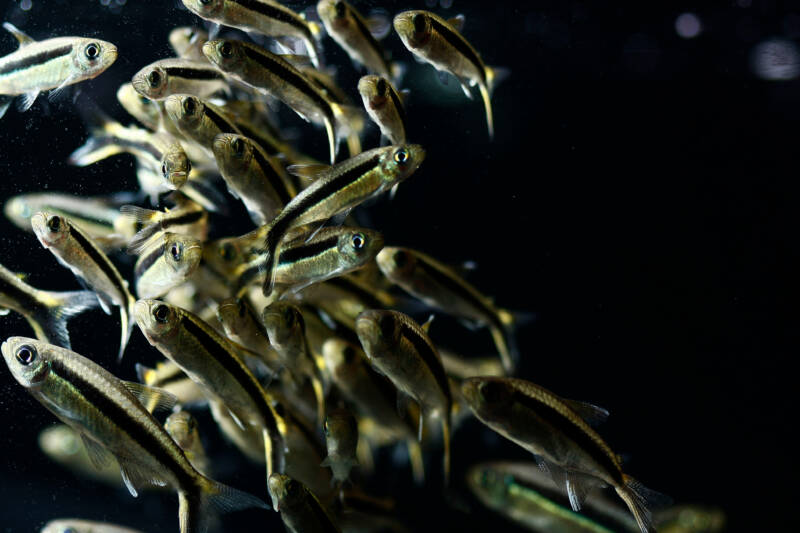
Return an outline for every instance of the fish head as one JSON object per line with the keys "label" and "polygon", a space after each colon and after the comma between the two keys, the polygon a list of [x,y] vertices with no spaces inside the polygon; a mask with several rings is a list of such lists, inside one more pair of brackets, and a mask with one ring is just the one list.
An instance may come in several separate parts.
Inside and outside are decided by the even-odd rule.
{"label": "fish head", "polygon": [[408,249],[400,247],[385,247],[377,254],[376,261],[380,269],[385,276],[392,281],[399,280],[408,280],[416,267],[416,258]]}
{"label": "fish head", "polygon": [[186,94],[170,95],[165,99],[165,109],[171,120],[180,128],[184,128],[193,129],[199,124],[203,117],[205,107],[198,97]]}
{"label": "fish head", "polygon": [[474,466],[469,472],[467,478],[468,483],[473,492],[487,496],[492,501],[499,504],[505,501],[509,493],[508,489],[514,482],[514,477],[510,474],[505,474],[492,466],[491,464],[482,464]]}
{"label": "fish head", "polygon": [[342,339],[333,337],[325,341],[322,346],[322,354],[325,364],[325,368],[329,371],[336,382],[346,381],[354,364],[361,360],[360,348]]}
{"label": "fish head", "polygon": [[134,313],[135,319],[142,332],[152,345],[167,342],[179,333],[180,329],[181,315],[175,307],[162,301],[150,299],[143,299],[137,301],[134,308]]}
{"label": "fish head", "polygon": [[296,306],[285,301],[276,301],[265,307],[262,313],[262,321],[269,336],[270,340],[273,344],[283,344],[296,335],[304,330],[304,321],[302,315]]}
{"label": "fish head", "polygon": [[345,1],[337,0],[322,0],[317,3],[317,12],[320,18],[326,26],[329,26],[341,31],[349,25],[349,12],[350,8]]}
{"label": "fish head", "polygon": [[301,483],[284,474],[276,473],[271,474],[268,479],[268,488],[273,504],[274,509],[279,512],[283,506],[289,507],[293,506],[302,500],[305,490]]}
{"label": "fish head", "polygon": [[222,15],[224,8],[225,0],[182,0],[185,7],[200,17],[205,18]]}
{"label": "fish head", "polygon": [[178,56],[183,56],[189,48],[199,41],[206,41],[208,37],[208,33],[201,29],[196,27],[191,27],[185,26],[173,29],[168,36],[168,40],[171,46]]}
{"label": "fish head", "polygon": [[132,79],[132,85],[139,94],[153,100],[159,100],[165,97],[169,88],[169,81],[167,73],[163,67],[157,64],[155,65],[148,65],[135,74]]}
{"label": "fish head", "polygon": [[417,169],[424,159],[426,154],[425,150],[419,145],[395,145],[384,148],[380,163],[382,169],[381,176],[384,181],[384,187],[390,187],[396,185],[408,178]]}
{"label": "fish head", "polygon": [[40,448],[47,456],[59,461],[71,460],[80,453],[82,446],[77,433],[68,426],[63,424],[52,426],[41,431],[38,437],[38,443]]}
{"label": "fish head", "polygon": [[216,240],[206,244],[203,252],[203,257],[212,270],[217,273],[224,276],[233,275],[236,268],[244,262],[244,257],[237,237],[229,237]]}
{"label": "fish head", "polygon": [[390,353],[390,347],[394,345],[399,341],[400,335],[399,324],[391,311],[377,310],[365,310],[358,315],[355,324],[355,329],[363,348],[367,359],[374,365]]}
{"label": "fish head", "polygon": [[31,227],[44,248],[49,248],[53,247],[57,249],[66,241],[70,233],[70,225],[65,217],[44,212],[38,212],[30,218]]}
{"label": "fish head", "polygon": [[243,299],[234,297],[223,300],[219,303],[217,311],[217,317],[225,329],[230,334],[241,330],[246,327],[248,311],[247,307]]}
{"label": "fish head", "polygon": [[340,263],[346,268],[358,267],[362,266],[375,257],[383,247],[384,243],[383,235],[379,232],[372,230],[360,228],[343,232],[339,237],[338,242],[338,248],[340,255]]}
{"label": "fish head", "polygon": [[220,133],[214,139],[212,148],[216,160],[220,168],[223,173],[229,173],[240,174],[248,168],[253,158],[255,148],[249,139],[241,135],[225,133]]}
{"label": "fish head", "polygon": [[95,39],[82,39],[77,40],[72,50],[72,62],[81,74],[81,78],[93,78],[103,72],[115,62],[118,54],[117,48],[113,43]]}
{"label": "fish head", "polygon": [[128,113],[141,122],[146,125],[157,125],[160,120],[160,114],[158,106],[150,99],[138,93],[134,88],[132,83],[126,83],[121,85],[116,94],[118,102]]}
{"label": "fish head", "polygon": [[226,72],[236,71],[238,65],[242,64],[245,58],[244,49],[244,45],[237,41],[228,39],[217,39],[215,40],[207,41],[202,48],[203,53],[210,62],[220,69]]}
{"label": "fish head", "polygon": [[164,257],[168,265],[178,274],[182,277],[187,277],[198,267],[202,254],[202,245],[198,239],[184,235],[169,233],[165,234],[166,244],[164,252]]}
{"label": "fish head", "polygon": [[431,23],[429,15],[425,11],[419,10],[413,10],[400,13],[393,18],[393,25],[396,31],[407,48],[412,49],[422,47],[430,39],[431,33]]}
{"label": "fish head", "polygon": [[17,197],[13,197],[6,202],[4,206],[4,215],[16,225],[22,227],[26,227],[29,223],[29,218],[33,215],[33,211],[31,207],[24,197],[19,196]]}
{"label": "fish head", "polygon": [[48,344],[42,341],[24,337],[10,337],[0,346],[0,350],[10,371],[19,384],[28,389],[39,387],[50,372],[52,355]]}
{"label": "fish head", "polygon": [[191,414],[186,411],[179,411],[169,415],[164,424],[164,428],[182,449],[186,449],[191,447],[197,436],[198,432],[198,428],[196,420]]}
{"label": "fish head", "polygon": [[389,97],[389,82],[382,77],[377,75],[366,75],[359,79],[357,87],[366,108],[377,109],[385,105]]}
{"label": "fish head", "polygon": [[323,428],[327,443],[329,454],[338,449],[351,444],[355,446],[354,440],[358,439],[358,423],[356,419],[347,409],[338,408],[334,408],[329,410],[323,424]]}
{"label": "fish head", "polygon": [[473,377],[463,381],[461,387],[463,397],[478,417],[484,420],[493,420],[509,409],[513,401],[513,391],[511,386],[502,378],[480,377]]}
{"label": "fish head", "polygon": [[180,144],[176,142],[172,144],[164,153],[161,163],[161,172],[167,186],[174,190],[180,189],[185,184],[192,169],[191,162]]}

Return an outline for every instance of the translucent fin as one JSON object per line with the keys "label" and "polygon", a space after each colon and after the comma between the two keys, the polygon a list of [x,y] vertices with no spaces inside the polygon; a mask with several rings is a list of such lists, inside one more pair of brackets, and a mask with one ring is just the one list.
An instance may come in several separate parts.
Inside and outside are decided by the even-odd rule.
{"label": "translucent fin", "polygon": [[[450,74],[445,71],[437,70],[436,74],[439,80],[442,84],[446,86],[449,85],[450,79]],[[417,57],[416,55],[413,57]]]}
{"label": "translucent fin", "polygon": [[140,383],[125,381],[121,381],[128,391],[132,393],[137,399],[148,411],[152,413],[158,410],[165,411],[171,411],[178,402],[178,398],[167,391],[156,387],[151,387]]}
{"label": "translucent fin", "polygon": [[572,510],[576,512],[579,512],[587,495],[596,484],[592,482],[590,478],[571,472],[567,472],[565,484],[567,493]]}
{"label": "translucent fin", "polygon": [[489,134],[490,139],[493,139],[494,135],[494,129],[493,116],[489,92],[486,86],[480,83],[479,88],[484,103],[486,115]]}
{"label": "translucent fin", "polygon": [[[269,509],[268,505],[260,499],[248,493],[228,486],[223,484],[207,480],[210,485],[207,491],[205,491],[202,499],[216,511],[220,513],[227,513],[239,510],[252,508]],[[205,504],[200,506],[205,509]]]}
{"label": "translucent fin", "polygon": [[96,308],[99,303],[94,292],[88,291],[53,292],[41,290],[39,298],[42,302],[41,310],[33,315],[29,321],[39,339],[68,349],[70,348],[70,341],[66,322],[72,317],[92,308]]}
{"label": "translucent fin", "polygon": [[335,164],[337,148],[336,136],[333,124],[330,119],[326,118],[325,117],[324,124],[328,138],[329,143],[330,159],[331,164]]}
{"label": "translucent fin", "polygon": [[460,84],[462,90],[467,98],[471,100],[475,98],[474,97],[470,88],[469,84],[464,82],[465,81],[461,81]]}
{"label": "translucent fin", "polygon": [[36,42],[36,41],[25,33],[9,22],[4,22],[3,27],[15,37],[19,43],[19,48],[22,48],[26,46]]}
{"label": "translucent fin", "polygon": [[386,37],[390,32],[392,28],[392,24],[390,18],[385,13],[375,12],[365,18],[366,27],[370,33],[376,40],[380,40]]}
{"label": "translucent fin", "polygon": [[59,86],[52,90],[48,94],[48,100],[51,102],[59,101],[66,98],[69,93],[69,89],[72,84],[76,82],[76,77],[72,76],[64,80]]}
{"label": "translucent fin", "polygon": [[123,482],[128,489],[130,493],[134,498],[138,497],[138,493],[136,488],[130,478],[126,469],[121,466],[120,470]]}
{"label": "translucent fin", "polygon": [[135,321],[132,319],[134,315],[134,307],[136,300],[129,296],[127,306],[120,306],[121,338],[119,351],[117,360],[119,364],[121,361],[134,327]]}
{"label": "translucent fin", "polygon": [[489,329],[496,347],[497,347],[504,370],[509,374],[513,373],[518,356],[515,339],[512,326],[499,327],[491,325]]}
{"label": "translucent fin", "polygon": [[14,96],[4,95],[0,95],[0,119],[4,116],[10,106],[10,105],[13,100]]}
{"label": "translucent fin", "polygon": [[106,296],[96,292],[96,296],[102,310],[108,315],[110,315],[113,306],[113,302]]}
{"label": "translucent fin", "polygon": [[135,368],[136,373],[138,378],[141,383],[146,384],[151,381],[154,377],[155,370],[149,367],[136,363]]}
{"label": "translucent fin", "polygon": [[424,467],[424,463],[421,446],[419,442],[412,439],[407,440],[407,447],[412,473],[414,480],[417,485],[423,485],[425,478]]}
{"label": "translucent fin", "polygon": [[21,96],[17,101],[17,108],[20,112],[24,112],[28,110],[33,104],[38,96],[39,91],[31,91]]}
{"label": "translucent fin", "polygon": [[122,216],[144,226],[147,226],[157,221],[158,216],[162,214],[160,211],[147,209],[132,205],[124,205],[119,209]]}
{"label": "translucent fin", "polygon": [[642,532],[643,533],[655,533],[652,518],[652,509],[666,506],[671,503],[671,499],[663,494],[651,490],[643,486],[640,482],[629,476],[623,475],[625,485],[621,487],[615,487],[618,494],[627,505],[637,522]]}
{"label": "translucent fin", "polygon": [[287,167],[286,169],[289,174],[310,182],[317,179],[321,174],[326,172],[333,168],[329,165],[319,164],[295,164]]}
{"label": "translucent fin", "polygon": [[229,414],[231,418],[235,423],[242,431],[246,431],[246,427],[242,421],[233,411],[229,410]]}
{"label": "translucent fin", "polygon": [[552,463],[540,455],[534,454],[534,457],[541,471],[547,474],[552,480],[555,486],[559,488],[565,487],[566,481],[566,473],[562,468]]}
{"label": "translucent fin", "polygon": [[91,439],[84,434],[80,432],[81,439],[84,445],[90,460],[95,469],[99,471],[109,464],[112,457],[109,451],[100,444]]}
{"label": "translucent fin", "polygon": [[465,21],[465,17],[462,13],[456,16],[447,20],[448,24],[460,34],[463,30]]}
{"label": "translucent fin", "polygon": [[588,403],[574,400],[562,399],[562,401],[566,404],[590,426],[595,427],[606,421],[609,416],[609,411],[601,407]]}
{"label": "translucent fin", "polygon": [[92,137],[87,140],[85,144],[74,151],[68,158],[68,163],[72,165],[81,167],[88,166],[97,162],[119,154],[123,153],[122,147],[117,144],[110,143],[108,137]]}
{"label": "translucent fin", "polygon": [[429,333],[430,327],[436,315],[432,314],[431,313],[425,323],[421,325],[421,329],[427,334]]}

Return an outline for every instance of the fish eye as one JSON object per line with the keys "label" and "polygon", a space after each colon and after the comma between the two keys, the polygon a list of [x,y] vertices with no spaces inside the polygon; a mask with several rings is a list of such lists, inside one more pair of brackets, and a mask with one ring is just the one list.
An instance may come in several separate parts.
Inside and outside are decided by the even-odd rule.
{"label": "fish eye", "polygon": [[402,268],[408,264],[408,254],[404,251],[399,251],[394,254],[393,259],[395,264],[398,268]]}
{"label": "fish eye", "polygon": [[92,61],[96,59],[99,55],[100,51],[100,46],[95,43],[91,43],[86,46],[84,51],[85,55],[88,59]]}
{"label": "fish eye", "polygon": [[157,306],[153,311],[153,315],[156,321],[160,323],[166,323],[169,315],[169,309],[167,306],[162,304]]}
{"label": "fish eye", "polygon": [[183,109],[187,115],[194,115],[197,106],[194,98],[190,97],[185,99],[183,103]]}
{"label": "fish eye", "polygon": [[502,403],[507,396],[507,392],[505,388],[502,384],[493,381],[489,381],[480,385],[479,390],[481,396],[486,403]]}
{"label": "fish eye", "polygon": [[402,165],[406,163],[409,158],[409,154],[405,148],[400,148],[394,155],[394,159],[397,163]]}
{"label": "fish eye", "polygon": [[329,436],[330,432],[328,419],[326,418],[324,422],[324,427],[323,425],[324,432],[326,436]]}
{"label": "fish eye", "polygon": [[165,178],[168,177],[168,171],[166,163],[162,163],[161,170],[162,174]]}
{"label": "fish eye", "polygon": [[47,222],[47,226],[51,232],[55,233],[58,232],[61,226],[61,220],[59,216],[52,216]]}
{"label": "fish eye", "polygon": [[200,4],[204,5],[204,6],[208,5],[212,3],[212,0],[200,0]]}
{"label": "fish eye", "polygon": [[376,90],[378,95],[381,96],[386,95],[387,85],[385,80],[381,78],[382,79],[379,79],[376,85]]}
{"label": "fish eye", "polygon": [[187,159],[186,164],[186,172],[189,173],[190,173],[192,169],[192,165],[190,160]]}
{"label": "fish eye", "polygon": [[244,142],[240,138],[236,138],[231,142],[231,147],[235,155],[241,157],[244,152]]}
{"label": "fish eye", "polygon": [[345,17],[346,13],[346,7],[345,3],[341,1],[337,1],[335,4],[336,17],[341,18]]}
{"label": "fish eye", "polygon": [[293,308],[287,307],[286,307],[283,312],[283,317],[288,327],[292,327],[294,325],[295,321],[295,314],[292,309]]}
{"label": "fish eye", "polygon": [[23,365],[27,366],[34,362],[37,356],[36,350],[33,346],[27,345],[23,345],[18,348],[15,354],[16,359]]}
{"label": "fish eye", "polygon": [[147,97],[143,96],[140,95],[139,98],[140,103],[144,106],[146,106],[150,105],[151,102]]}
{"label": "fish eye", "polygon": [[356,354],[355,350],[350,346],[348,346],[344,349],[343,353],[343,357],[346,363],[351,363],[354,359],[356,355]]}
{"label": "fish eye", "polygon": [[426,27],[426,21],[425,17],[422,13],[418,13],[413,16],[413,22],[415,31],[420,33],[425,31]]}
{"label": "fish eye", "polygon": [[366,243],[366,239],[363,233],[357,233],[352,236],[352,244],[355,250],[362,250]]}
{"label": "fish eye", "polygon": [[228,41],[223,41],[219,47],[219,51],[221,56],[226,58],[230,58],[233,53],[233,48],[232,44]]}
{"label": "fish eye", "polygon": [[62,530],[61,529],[61,533],[79,533],[78,530],[70,526]]}
{"label": "fish eye", "polygon": [[221,246],[219,250],[219,254],[224,261],[230,261],[234,259],[236,255],[236,251],[234,247],[231,243],[226,243]]}
{"label": "fish eye", "polygon": [[175,243],[170,247],[170,252],[172,257],[175,262],[179,262],[181,260],[182,254],[182,245],[179,243]]}
{"label": "fish eye", "polygon": [[157,88],[159,85],[161,81],[161,75],[155,70],[151,72],[150,73],[147,78],[149,84],[151,88]]}
{"label": "fish eye", "polygon": [[391,338],[393,335],[395,330],[393,317],[387,314],[380,319],[379,324],[382,336],[385,338]]}

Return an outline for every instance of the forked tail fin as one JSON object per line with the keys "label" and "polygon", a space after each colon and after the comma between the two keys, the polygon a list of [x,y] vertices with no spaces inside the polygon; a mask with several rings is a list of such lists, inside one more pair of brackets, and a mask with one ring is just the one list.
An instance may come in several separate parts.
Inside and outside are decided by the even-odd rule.
{"label": "forked tail fin", "polygon": [[667,506],[670,502],[670,498],[662,494],[644,487],[641,483],[629,476],[623,474],[625,486],[616,487],[616,491],[626,504],[636,520],[642,532],[643,533],[655,533],[652,516],[652,509]]}
{"label": "forked tail fin", "polygon": [[38,339],[69,349],[71,348],[67,325],[69,319],[89,309],[97,307],[99,303],[96,294],[91,291],[79,291],[61,292],[39,291],[39,299],[42,303],[40,310],[34,313],[28,320]]}

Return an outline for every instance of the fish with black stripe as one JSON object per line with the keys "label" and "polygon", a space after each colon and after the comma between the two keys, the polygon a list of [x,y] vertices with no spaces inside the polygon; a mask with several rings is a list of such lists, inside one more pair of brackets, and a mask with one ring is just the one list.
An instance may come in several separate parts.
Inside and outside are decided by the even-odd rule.
{"label": "fish with black stripe", "polygon": [[152,100],[162,100],[173,94],[191,94],[201,98],[207,98],[218,93],[230,93],[230,88],[223,74],[207,62],[204,57],[200,60],[192,60],[177,58],[168,58],[157,61],[143,68],[132,77],[132,85],[138,93]]}
{"label": "fish with black stripe", "polygon": [[118,357],[121,360],[133,328],[132,314],[135,301],[128,288],[128,283],[98,245],[82,230],[72,223],[66,217],[40,212],[31,217],[31,226],[42,246],[50,251],[62,265],[71,270],[76,277],[96,293],[101,306],[107,314],[111,314],[112,305],[120,306],[121,339]]}
{"label": "fish with black stripe", "polygon": [[324,221],[340,213],[346,213],[359,204],[396,186],[411,175],[425,159],[425,151],[420,145],[402,145],[371,149],[332,167],[294,166],[289,168],[290,173],[315,176],[315,181],[291,200],[274,220],[263,228],[264,240],[263,253],[265,260],[264,270],[267,274],[264,285],[264,294],[271,294],[275,279],[275,267],[279,259],[279,244],[289,230],[303,225]]}
{"label": "fish with black stripe", "polygon": [[[263,502],[251,495],[221,484],[204,476],[193,467],[183,452],[161,425],[141,403],[158,392],[137,383],[123,382],[89,359],[71,351],[29,338],[11,336],[0,348],[6,363],[15,379],[37,400],[62,421],[79,433],[94,464],[100,467],[114,457],[119,464],[124,482],[133,496],[137,496],[138,489],[151,485],[173,487],[179,494],[179,520],[181,533],[203,532],[207,523],[207,510],[209,506],[221,512],[252,507],[267,508]],[[168,409],[175,402],[159,391],[163,407]]]}
{"label": "fish with black stripe", "polygon": [[37,41],[6,21],[2,26],[17,39],[19,46],[16,51],[0,58],[0,119],[4,115],[13,99],[19,95],[24,95],[18,106],[21,111],[25,111],[32,106],[40,92],[52,89],[51,98],[67,86],[86,80],[94,78],[103,72],[115,62],[117,55],[117,47],[111,43],[95,39],[80,37],[57,37],[41,41]]}
{"label": "fish with black stripe", "polygon": [[208,32],[201,28],[192,26],[181,26],[173,29],[168,36],[168,40],[176,55],[181,58],[190,60],[203,61],[205,58],[202,52],[202,44],[208,40]]}
{"label": "fish with black stripe", "polygon": [[284,524],[290,533],[341,533],[339,527],[314,494],[301,482],[284,474],[274,473],[269,478],[268,482],[269,490],[275,510],[280,512]]}
{"label": "fish with black stripe", "polygon": [[369,116],[379,127],[383,136],[390,140],[390,144],[404,144],[406,140],[406,116],[401,96],[388,79],[375,75],[369,75],[361,78],[358,83],[358,90],[360,94],[365,108]]}
{"label": "fish with black stripe", "polygon": [[356,331],[370,365],[391,380],[400,392],[416,401],[420,408],[419,435],[421,440],[424,418],[429,417],[439,418],[442,424],[444,448],[444,480],[448,484],[450,469],[450,439],[451,415],[453,400],[448,379],[436,348],[423,328],[408,316],[398,311],[382,310],[368,310],[361,313],[356,321]]}
{"label": "fish with black stripe", "polygon": [[166,98],[164,106],[169,117],[183,135],[188,139],[203,147],[213,158],[213,143],[216,136],[222,133],[242,134],[228,116],[220,108],[189,94],[176,94]]}
{"label": "fish with black stripe", "polygon": [[208,232],[208,214],[202,206],[179,192],[169,194],[167,198],[174,204],[174,208],[167,208],[163,211],[150,210],[131,205],[123,205],[120,209],[120,213],[134,225],[141,228],[129,242],[128,250],[133,253],[152,237],[162,232],[172,232],[190,236],[205,242]]}
{"label": "fish with black stripe", "polygon": [[566,488],[573,511],[580,510],[583,499],[594,486],[606,484],[612,487],[629,508],[643,533],[655,532],[649,506],[663,502],[665,497],[646,488],[637,481],[623,472],[620,458],[591,426],[605,420],[609,412],[592,405],[562,398],[536,384],[516,378],[474,377],[462,382],[461,388],[463,396],[475,415],[490,428],[534,454],[555,477],[565,475]]}
{"label": "fish with black stripe", "polygon": [[141,298],[153,298],[162,296],[171,289],[188,280],[196,270],[202,257],[202,243],[194,237],[175,233],[167,232],[153,237],[134,250],[139,256],[134,268],[134,272],[137,295]]}
{"label": "fish with black stripe", "polygon": [[494,124],[490,96],[497,83],[508,74],[506,70],[486,66],[474,47],[461,35],[460,30],[464,20],[461,16],[446,20],[428,11],[416,10],[403,12],[395,16],[393,24],[404,45],[416,56],[432,64],[438,71],[452,74],[458,78],[467,97],[472,99],[471,86],[478,86],[484,104],[490,139],[494,134]]}

